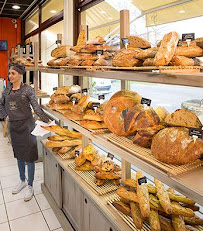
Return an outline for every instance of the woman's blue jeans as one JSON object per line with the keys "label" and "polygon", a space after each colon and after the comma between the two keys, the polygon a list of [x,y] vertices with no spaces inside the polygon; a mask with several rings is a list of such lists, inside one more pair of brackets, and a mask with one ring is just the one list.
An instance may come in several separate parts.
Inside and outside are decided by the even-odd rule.
{"label": "woman's blue jeans", "polygon": [[27,164],[28,174],[28,185],[32,186],[33,184],[34,179],[35,167],[35,163],[33,162],[26,162],[21,160],[17,160],[19,172],[20,174],[20,179],[23,181],[25,181],[26,177],[25,176],[25,164]]}

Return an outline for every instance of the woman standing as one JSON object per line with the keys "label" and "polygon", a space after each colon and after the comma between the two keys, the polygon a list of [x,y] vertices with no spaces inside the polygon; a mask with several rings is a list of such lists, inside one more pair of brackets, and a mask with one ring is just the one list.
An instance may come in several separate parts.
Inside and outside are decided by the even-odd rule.
{"label": "woman standing", "polygon": [[[20,176],[20,183],[13,189],[12,193],[15,194],[19,193],[26,186],[26,191],[24,199],[25,201],[29,201],[33,197],[34,193],[33,186],[35,167],[35,162],[38,158],[37,141],[35,136],[31,135],[31,133],[35,127],[35,123],[30,106],[31,106],[36,114],[45,122],[49,122],[48,118],[39,105],[35,96],[34,90],[28,85],[22,83],[21,80],[22,75],[25,73],[25,68],[24,64],[16,63],[11,63],[9,66],[9,79],[12,87],[7,87],[4,91],[0,100],[0,113],[5,119],[9,120],[10,124],[10,132],[14,157],[17,158],[17,162]],[[25,163],[27,163],[28,173],[28,181],[26,184],[25,169]]]}

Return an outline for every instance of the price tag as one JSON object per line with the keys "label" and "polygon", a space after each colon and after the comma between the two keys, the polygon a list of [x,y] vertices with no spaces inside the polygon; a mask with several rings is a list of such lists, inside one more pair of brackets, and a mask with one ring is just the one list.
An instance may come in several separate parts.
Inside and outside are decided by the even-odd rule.
{"label": "price tag", "polygon": [[96,102],[93,102],[92,105],[93,109],[94,107],[99,108],[100,107],[100,103]]}
{"label": "price tag", "polygon": [[147,183],[147,179],[144,175],[144,177],[138,179],[138,183],[139,185],[146,184]]}
{"label": "price tag", "polygon": [[187,34],[182,34],[182,41],[191,41],[195,40],[195,33],[185,33]]}
{"label": "price tag", "polygon": [[113,160],[114,159],[114,155],[110,153],[109,154],[108,152],[107,157]]}
{"label": "price tag", "polygon": [[203,137],[203,132],[201,128],[197,129],[199,128],[190,128],[189,131],[189,135],[192,136],[196,136],[198,138],[202,139]]}
{"label": "price tag", "polygon": [[73,103],[74,106],[77,100],[77,98],[73,97],[74,98],[71,98],[72,103]]}
{"label": "price tag", "polygon": [[105,99],[105,95],[99,95],[98,98],[100,100],[104,100]]}
{"label": "price tag", "polygon": [[59,45],[57,44],[61,44],[61,40],[56,40],[56,44]]}
{"label": "price tag", "polygon": [[85,89],[82,89],[82,93],[88,93],[88,89],[87,88],[83,88]]}
{"label": "price tag", "polygon": [[129,39],[127,38],[123,38],[121,39],[123,44],[123,46],[124,44],[126,51],[129,44]]}
{"label": "price tag", "polygon": [[105,51],[101,50],[96,50],[96,55],[103,55],[103,52]]}
{"label": "price tag", "polygon": [[68,126],[64,126],[62,127],[68,129]]}
{"label": "price tag", "polygon": [[76,157],[77,156],[79,156],[79,151],[77,149],[75,152]]}
{"label": "price tag", "polygon": [[54,91],[57,90],[57,87],[54,87],[53,89]]}
{"label": "price tag", "polygon": [[151,104],[151,100],[146,98],[142,98],[141,100],[141,104],[146,104],[148,106],[152,105]]}

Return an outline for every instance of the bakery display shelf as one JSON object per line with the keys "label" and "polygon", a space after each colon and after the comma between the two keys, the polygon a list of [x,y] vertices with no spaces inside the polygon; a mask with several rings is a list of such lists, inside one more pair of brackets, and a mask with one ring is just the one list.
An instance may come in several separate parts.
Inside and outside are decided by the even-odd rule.
{"label": "bakery display shelf", "polygon": [[95,172],[93,171],[79,171],[75,170],[76,164],[75,166],[75,162],[74,162],[70,164],[69,163],[69,167],[77,174],[88,184],[89,184],[99,196],[104,195],[110,192],[114,191],[118,189],[118,186],[117,186],[113,184],[108,180],[105,181],[104,185],[100,186],[97,186],[94,182],[95,176]]}
{"label": "bakery display shelf", "polygon": [[198,168],[188,174],[184,174],[175,176],[175,177],[171,176],[169,177],[167,173],[151,164],[145,160],[133,155],[128,151],[123,148],[116,145],[106,139],[103,134],[96,135],[86,129],[82,127],[78,124],[68,119],[61,114],[48,108],[47,106],[43,105],[42,108],[54,117],[62,121],[67,125],[75,129],[83,134],[94,142],[103,147],[111,153],[116,154],[136,167],[141,169],[147,173],[158,179],[181,193],[186,196],[194,200],[201,205],[203,205],[203,183],[202,178],[203,172],[203,168]]}
{"label": "bakery display shelf", "polygon": [[134,144],[133,143],[132,139],[126,137],[122,137],[112,133],[111,133],[104,136],[106,139],[115,144],[115,145],[120,147],[131,153],[132,153],[132,155],[136,156],[148,162],[154,166],[160,169],[166,173],[170,176],[180,176],[180,174],[188,174],[192,171],[199,168],[202,168],[203,162],[202,160],[196,160],[195,162],[183,165],[172,165],[166,164],[156,159],[152,154],[150,149],[144,148],[138,145]]}
{"label": "bakery display shelf", "polygon": [[[114,201],[119,201],[120,199],[119,195],[113,194],[106,198],[107,200],[108,205],[109,205],[113,211],[116,211],[119,216],[130,226],[132,230],[136,231],[139,230],[135,227],[132,217],[126,215],[121,212],[114,207],[113,204]],[[145,221],[141,230],[141,231],[148,230],[148,231],[152,229],[150,227]],[[196,229],[200,231],[203,231],[203,226],[197,225],[199,226],[195,226]]]}
{"label": "bakery display shelf", "polygon": [[179,73],[173,73],[175,74],[167,73],[169,74],[163,73],[157,73],[156,71],[152,72],[140,71],[130,71],[114,70],[108,71],[100,70],[92,71],[94,70],[76,69],[69,69],[67,68],[66,70],[62,68],[60,69],[42,68],[40,67],[36,69],[34,68],[26,68],[26,70],[35,71],[39,71],[47,73],[64,74],[76,76],[83,76],[94,77],[112,79],[117,79],[131,81],[149,82],[151,83],[170,84],[175,85],[190,86],[199,87],[203,87],[203,73],[197,73],[191,74],[183,73],[185,74]]}

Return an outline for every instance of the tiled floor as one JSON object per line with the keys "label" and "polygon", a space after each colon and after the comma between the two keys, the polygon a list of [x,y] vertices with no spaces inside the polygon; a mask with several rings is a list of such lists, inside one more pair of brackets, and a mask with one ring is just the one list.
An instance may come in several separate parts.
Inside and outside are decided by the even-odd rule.
{"label": "tiled floor", "polygon": [[33,231],[63,231],[63,230],[48,202],[45,197],[42,193],[41,188],[41,183],[43,183],[43,167],[42,163],[36,163],[36,169],[34,185],[35,194],[31,201],[27,202],[24,202],[24,195],[25,189],[18,194],[14,195],[13,196],[11,192],[13,188],[19,181],[18,171],[16,163],[16,159],[13,157],[13,153],[11,145],[9,143],[8,138],[4,138],[2,133],[3,129],[1,122],[0,125],[0,231],[22,231],[26,230]]}

